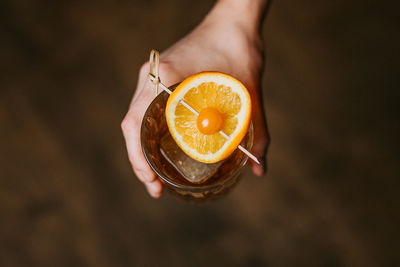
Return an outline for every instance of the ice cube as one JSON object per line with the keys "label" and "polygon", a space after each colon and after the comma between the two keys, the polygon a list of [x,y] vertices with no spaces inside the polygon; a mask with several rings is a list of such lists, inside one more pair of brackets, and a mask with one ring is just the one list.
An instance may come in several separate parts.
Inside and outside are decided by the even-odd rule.
{"label": "ice cube", "polygon": [[211,164],[202,163],[195,160],[190,157],[185,153],[181,150],[172,137],[168,132],[161,140],[160,149],[162,154],[173,167],[187,180],[192,183],[198,184],[206,181],[216,173],[222,162],[215,163]]}

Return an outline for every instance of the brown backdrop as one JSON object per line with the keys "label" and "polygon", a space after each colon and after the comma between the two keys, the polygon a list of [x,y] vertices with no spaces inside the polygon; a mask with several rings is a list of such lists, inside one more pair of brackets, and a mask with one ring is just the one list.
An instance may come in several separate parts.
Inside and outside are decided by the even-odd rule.
{"label": "brown backdrop", "polygon": [[398,54],[399,42],[395,8],[372,1],[274,1],[263,28],[268,60],[263,82],[265,91],[264,97],[272,141],[268,155],[269,173],[263,178],[256,178],[247,170],[240,185],[227,197],[211,205],[194,206],[167,195],[156,201],[150,198],[133,174],[129,165],[119,125],[126,111],[136,83],[138,69],[152,48],[165,49],[197,24],[212,6],[213,1],[187,1],[183,0],[143,1],[70,1],[3,1],[0,8],[2,24],[1,30],[0,147],[0,266],[255,266],[386,266],[398,264],[399,187],[398,124],[395,112],[398,107]]}

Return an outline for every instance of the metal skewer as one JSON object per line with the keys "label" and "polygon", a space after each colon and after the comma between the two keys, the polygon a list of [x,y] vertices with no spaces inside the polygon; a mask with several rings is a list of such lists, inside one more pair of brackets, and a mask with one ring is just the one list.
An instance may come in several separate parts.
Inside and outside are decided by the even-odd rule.
{"label": "metal skewer", "polygon": [[[158,79],[157,80],[156,76],[151,73],[148,74],[150,79],[153,83],[157,83],[160,87],[170,95],[172,94],[172,91],[166,86]],[[239,149],[244,153],[250,158],[258,164],[260,164],[260,163],[256,157],[243,147],[240,145],[238,145],[238,149]],[[197,111],[188,104],[182,99],[179,102],[181,103],[193,113],[196,115],[199,115],[199,112]],[[229,140],[231,138],[221,130],[219,132],[225,139]]]}

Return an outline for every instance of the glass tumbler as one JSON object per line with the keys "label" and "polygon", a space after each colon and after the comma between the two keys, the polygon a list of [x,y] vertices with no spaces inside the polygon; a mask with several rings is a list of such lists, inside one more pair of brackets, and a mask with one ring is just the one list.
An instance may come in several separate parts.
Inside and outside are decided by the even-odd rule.
{"label": "glass tumbler", "polygon": [[[165,187],[173,194],[181,198],[194,202],[205,202],[220,197],[226,193],[237,184],[240,179],[240,174],[248,159],[247,155],[237,149],[226,159],[219,166],[215,173],[208,179],[204,182],[199,184],[193,183],[184,178],[180,172],[170,163],[171,160],[166,158],[161,152],[160,146],[162,137],[169,132],[165,117],[165,111],[166,105],[169,95],[167,92],[163,91],[155,98],[149,106],[144,116],[141,127],[141,144],[144,155],[148,163],[154,171],[160,178]],[[253,144],[253,126],[251,122],[246,136],[242,140],[241,145],[250,152]]]}

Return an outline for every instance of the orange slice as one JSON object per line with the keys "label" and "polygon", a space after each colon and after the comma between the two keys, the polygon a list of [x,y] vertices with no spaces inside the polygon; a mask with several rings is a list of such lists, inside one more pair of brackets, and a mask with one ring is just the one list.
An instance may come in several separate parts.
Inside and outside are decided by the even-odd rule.
{"label": "orange slice", "polygon": [[[169,130],[173,138],[180,148],[189,156],[198,161],[206,163],[214,163],[222,160],[228,157],[237,147],[247,132],[249,126],[251,114],[251,101],[249,93],[243,84],[238,80],[226,74],[217,72],[202,72],[189,77],[179,84],[170,96],[168,100],[165,113]],[[194,114],[179,101],[182,99],[199,113],[199,115]],[[230,139],[224,138],[219,131],[223,131]]]}

